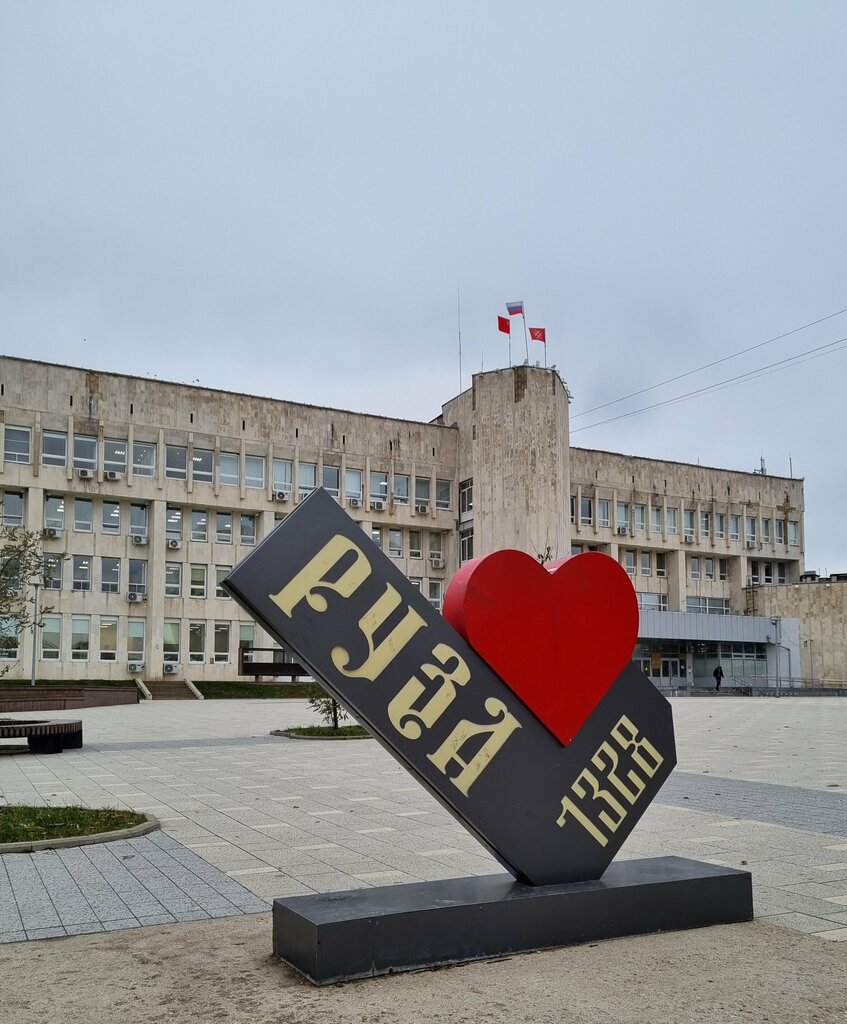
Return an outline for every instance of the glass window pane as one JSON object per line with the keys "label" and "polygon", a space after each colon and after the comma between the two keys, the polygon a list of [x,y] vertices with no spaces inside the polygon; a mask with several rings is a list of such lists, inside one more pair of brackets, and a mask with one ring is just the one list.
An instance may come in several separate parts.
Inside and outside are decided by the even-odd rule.
{"label": "glass window pane", "polygon": [[194,448],[192,454],[192,477],[195,482],[202,482],[213,483],[213,451]]}
{"label": "glass window pane", "polygon": [[190,598],[202,599],[206,597],[206,565],[192,564],[190,572]]}
{"label": "glass window pane", "polygon": [[261,489],[265,487],[265,459],[261,457],[251,456],[245,456],[245,483],[248,488]]}
{"label": "glass window pane", "polygon": [[64,496],[58,495],[46,495],[44,503],[44,527],[60,530],[64,529]]}
{"label": "glass window pane", "polygon": [[117,593],[120,589],[120,559],[115,557],[101,557],[101,592],[110,593]]}
{"label": "glass window pane", "polygon": [[240,543],[248,545],[255,545],[257,535],[256,528],[256,516],[252,514],[242,514],[240,518]]}
{"label": "glass window pane", "polygon": [[293,476],[293,464],[291,460],[285,459],[273,459],[273,489],[279,491],[290,492],[292,488]]}
{"label": "glass window pane", "polygon": [[72,620],[72,629],[71,656],[72,660],[78,660],[87,661],[89,653],[90,619],[87,617],[74,617]]}
{"label": "glass window pane", "polygon": [[55,615],[45,615],[42,619],[43,625],[40,631],[41,637],[41,656],[43,660],[59,660],[61,648],[61,616]]}
{"label": "glass window pane", "polygon": [[120,505],[118,502],[104,501],[101,508],[101,528],[103,533],[112,534],[119,534],[121,529],[120,514]]}
{"label": "glass window pane", "polygon": [[305,462],[300,462],[298,470],[298,483],[299,491],[304,495],[310,493],[316,487],[317,473],[317,465]]}
{"label": "glass window pane", "polygon": [[206,634],[206,622],[189,622],[189,661],[201,663],[205,661]]}
{"label": "glass window pane", "polygon": [[214,661],[217,663],[229,663],[230,636],[230,623],[216,622],[214,628]]}
{"label": "glass window pane", "polygon": [[117,619],[101,617],[99,624],[99,655],[101,661],[115,661],[117,656]]}
{"label": "glass window pane", "polygon": [[345,475],[345,495],[347,499],[355,499],[362,500],[363,471],[359,469],[347,469]]}
{"label": "glass window pane", "polygon": [[41,460],[43,465],[65,467],[67,458],[67,434],[63,432],[45,431],[42,434],[42,455]]}
{"label": "glass window pane", "polygon": [[409,476],[405,474],[399,474],[395,473],[393,479],[393,498],[396,504],[408,504],[409,500]]}
{"label": "glass window pane", "polygon": [[445,509],[449,510],[451,507],[451,481],[438,479],[436,481],[436,507],[439,509]]}
{"label": "glass window pane", "polygon": [[431,481],[429,477],[415,477],[415,503],[429,505],[431,493]]}
{"label": "glass window pane", "polygon": [[216,540],[220,543],[232,543],[232,513],[228,512],[216,512]]}
{"label": "glass window pane", "polygon": [[197,541],[205,542],[207,540],[208,522],[208,512],[204,509],[193,509],[191,512],[191,539]]}
{"label": "glass window pane", "polygon": [[165,620],[163,624],[163,660],[166,662],[178,662],[180,654],[180,622],[177,620]]}
{"label": "glass window pane", "polygon": [[130,504],[130,529],[129,531],[131,536],[146,537],[148,530],[148,506],[145,504]]}
{"label": "glass window pane", "polygon": [[127,657],[129,661],[143,661],[145,652],[145,621],[142,619],[128,619],[127,624]]}
{"label": "glass window pane", "polygon": [[5,443],[4,458],[6,462],[30,463],[30,429],[11,426],[5,426]]}
{"label": "glass window pane", "polygon": [[181,587],[182,565],[178,563],[166,563],[165,570],[165,597],[181,597]]}
{"label": "glass window pane", "polygon": [[166,457],[165,476],[170,479],[187,480],[187,447],[168,445],[166,447]]}
{"label": "glass window pane", "polygon": [[122,474],[126,472],[127,464],[127,440],[113,439],[106,438],[104,441],[104,471],[109,472],[117,472]]}
{"label": "glass window pane", "polygon": [[370,497],[371,501],[387,501],[388,493],[388,473],[371,471],[370,476]]}
{"label": "glass window pane", "polygon": [[93,471],[97,469],[97,442],[95,437],[84,435],[74,435],[73,454],[73,465],[75,469],[87,469]]}
{"label": "glass window pane", "polygon": [[322,472],[322,485],[329,493],[336,497],[339,495],[339,489],[340,471],[338,467],[324,465]]}
{"label": "glass window pane", "polygon": [[87,499],[76,498],[74,501],[74,530],[78,532],[92,532],[93,526],[93,505],[91,500]]}
{"label": "glass window pane", "polygon": [[138,442],[133,443],[133,473],[138,476],[151,477],[155,476],[156,462],[156,447],[155,443]]}
{"label": "glass window pane", "polygon": [[239,465],[240,459],[238,454],[221,452],[219,455],[219,482],[221,486],[228,485],[238,485],[239,481]]}

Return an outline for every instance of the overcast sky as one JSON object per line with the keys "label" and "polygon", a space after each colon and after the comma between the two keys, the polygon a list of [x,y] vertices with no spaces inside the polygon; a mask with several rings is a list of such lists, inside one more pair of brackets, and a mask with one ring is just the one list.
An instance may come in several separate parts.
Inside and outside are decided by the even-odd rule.
{"label": "overcast sky", "polygon": [[[556,364],[572,391],[573,444],[745,470],[758,469],[805,477],[808,568],[847,570],[845,461],[847,349],[744,384],[591,429],[576,428],[682,394],[847,337],[847,314],[600,413],[578,414],[847,308],[845,265],[845,132],[847,4],[820,0],[723,2],[426,0],[115,2],[4,0],[0,6],[0,339],[9,354],[427,420],[458,390],[457,289],[461,289],[464,374],[508,364],[507,346],[495,323],[507,300],[525,299],[528,325],[548,328],[547,362]],[[513,343],[513,360],[525,358],[522,330]],[[544,361],[543,345],[530,342],[531,359]]]}

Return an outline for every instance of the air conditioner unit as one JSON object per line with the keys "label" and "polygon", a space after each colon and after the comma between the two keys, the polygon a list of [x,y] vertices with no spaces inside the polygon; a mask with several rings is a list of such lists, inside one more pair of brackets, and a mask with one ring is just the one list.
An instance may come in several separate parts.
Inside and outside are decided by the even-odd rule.
{"label": "air conditioner unit", "polygon": [[170,662],[164,664],[164,674],[173,674],[177,673],[179,667],[178,663]]}
{"label": "air conditioner unit", "polygon": [[628,526],[624,526],[618,525],[616,531],[618,535],[624,535],[628,534],[629,530]]}
{"label": "air conditioner unit", "polygon": [[94,479],[94,471],[90,469],[84,468],[77,469],[77,474],[80,479]]}
{"label": "air conditioner unit", "polygon": [[445,564],[443,559],[441,558],[430,556],[430,562],[432,569],[443,569]]}
{"label": "air conditioner unit", "polygon": [[358,497],[353,497],[348,499],[348,503],[349,507],[354,508],[359,508],[361,505],[361,501]]}
{"label": "air conditioner unit", "polygon": [[692,534],[686,534],[683,539],[685,543],[695,543],[695,536]]}
{"label": "air conditioner unit", "polygon": [[129,662],[127,666],[129,673],[133,674],[138,673],[142,671],[144,667],[144,662]]}
{"label": "air conditioner unit", "polygon": [[148,544],[148,539],[146,535],[133,535],[131,539],[133,544],[133,545],[144,546]]}
{"label": "air conditioner unit", "polygon": [[138,592],[131,592],[127,593],[127,602],[133,603],[142,602],[146,600],[146,594]]}
{"label": "air conditioner unit", "polygon": [[105,471],[105,479],[111,481],[116,481],[122,479],[122,473],[115,471]]}
{"label": "air conditioner unit", "polygon": [[175,538],[171,538],[167,540],[167,548],[173,550],[177,550],[181,549],[182,543],[180,539]]}
{"label": "air conditioner unit", "polygon": [[756,548],[756,541],[747,540],[744,547],[748,550],[752,550]]}
{"label": "air conditioner unit", "polygon": [[416,505],[416,512],[419,514],[426,514],[429,510],[429,505],[421,503]]}
{"label": "air conditioner unit", "polygon": [[50,539],[55,539],[61,536],[63,531],[61,529],[53,527],[46,527],[43,531],[43,537]]}
{"label": "air conditioner unit", "polygon": [[383,511],[385,506],[384,501],[380,500],[372,500],[371,505],[372,509],[376,511]]}
{"label": "air conditioner unit", "polygon": [[277,490],[273,492],[273,500],[280,502],[287,502],[290,496],[289,492],[284,490]]}

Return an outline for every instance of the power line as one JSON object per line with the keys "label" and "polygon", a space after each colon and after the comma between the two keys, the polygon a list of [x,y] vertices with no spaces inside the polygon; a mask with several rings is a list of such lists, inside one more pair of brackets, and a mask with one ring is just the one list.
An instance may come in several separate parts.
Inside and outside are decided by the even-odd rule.
{"label": "power line", "polygon": [[610,401],[573,415],[572,420],[628,400],[700,372],[747,353],[771,344],[841,315],[847,312],[846,308],[804,325],[716,360],[653,385],[634,392],[615,400]]}
{"label": "power line", "polygon": [[832,342],[808,350],[756,369],[716,383],[648,406],[599,421],[570,431],[571,435],[589,429],[677,403],[747,381],[782,369],[789,368],[787,364],[797,365],[802,362],[838,351],[836,347],[847,344],[847,336]]}

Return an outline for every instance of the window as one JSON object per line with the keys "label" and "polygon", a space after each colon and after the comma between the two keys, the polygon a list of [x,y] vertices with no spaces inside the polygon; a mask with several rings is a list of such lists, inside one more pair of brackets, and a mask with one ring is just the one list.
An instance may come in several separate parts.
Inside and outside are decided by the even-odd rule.
{"label": "window", "polygon": [[724,539],[725,535],[726,521],[726,515],[722,513],[718,513],[715,517],[715,535],[716,539]]}
{"label": "window", "polygon": [[769,562],[764,562],[763,581],[766,585],[773,583],[773,563]]}
{"label": "window", "polygon": [[292,491],[293,473],[293,464],[291,460],[285,459],[273,459],[272,467],[273,477],[273,490],[288,493]]}
{"label": "window", "polygon": [[240,543],[253,546],[256,542],[257,533],[256,516],[253,514],[242,514],[240,518]]}
{"label": "window", "polygon": [[73,566],[72,587],[75,591],[91,591],[91,556],[85,555],[75,555],[72,562]]}
{"label": "window", "polygon": [[778,584],[787,584],[786,564],[785,562],[777,562],[777,580]]}
{"label": "window", "polygon": [[422,535],[420,530],[409,530],[409,558],[422,558]]}
{"label": "window", "polygon": [[398,529],[388,529],[388,554],[392,557],[402,557],[402,531]]}
{"label": "window", "polygon": [[194,621],[189,623],[189,662],[196,663],[204,663],[205,659],[206,639],[206,623],[201,621]]}
{"label": "window", "polygon": [[422,589],[422,578],[418,577],[408,577],[409,582],[416,590],[421,591]]}
{"label": "window", "polygon": [[207,541],[208,519],[208,512],[204,509],[193,509],[191,512],[191,540],[203,542]]}
{"label": "window", "polygon": [[651,553],[648,551],[642,551],[640,556],[641,572],[641,576],[649,576],[652,574]]}
{"label": "window", "polygon": [[253,623],[239,623],[239,649],[252,648],[255,641],[255,627]]}
{"label": "window", "polygon": [[117,653],[117,627],[118,623],[116,618],[101,617],[99,621],[99,657],[100,661],[116,661]]}
{"label": "window", "polygon": [[666,533],[675,535],[678,531],[678,511],[676,507],[666,507]]}
{"label": "window", "polygon": [[335,497],[339,497],[340,477],[340,469],[335,466],[324,465],[322,471],[322,484],[325,490]]}
{"label": "window", "polygon": [[167,479],[187,480],[187,448],[182,446],[166,445],[165,475]]}
{"label": "window", "polygon": [[265,460],[263,457],[251,456],[245,456],[245,481],[246,487],[256,489],[263,489],[265,486]]}
{"label": "window", "polygon": [[788,526],[789,546],[799,546],[799,524],[795,521],[789,521]]}
{"label": "window", "polygon": [[235,453],[220,452],[218,461],[219,481],[219,486],[238,486],[240,477],[240,456]]}
{"label": "window", "polygon": [[174,597],[179,598],[181,594],[182,566],[180,563],[169,563],[165,564],[165,597]]}
{"label": "window", "polygon": [[119,502],[113,501],[103,501],[101,508],[101,529],[104,534],[119,534],[121,529],[120,516],[120,506]]}
{"label": "window", "polygon": [[145,621],[142,619],[128,619],[127,624],[127,660],[131,662],[143,662],[145,654]]}
{"label": "window", "polygon": [[409,476],[405,474],[399,474],[395,473],[393,477],[393,499],[396,505],[407,505],[409,502]]}
{"label": "window", "polygon": [[148,532],[148,506],[145,504],[130,504],[130,527],[129,532],[131,536],[146,537]]}
{"label": "window", "polygon": [[127,464],[127,440],[113,439],[106,438],[104,441],[104,459],[103,463],[104,471],[109,472],[117,472],[122,474],[126,472]]}
{"label": "window", "polygon": [[163,661],[166,663],[175,663],[179,662],[180,656],[180,620],[165,620],[163,624]]}
{"label": "window", "polygon": [[23,492],[6,491],[3,497],[2,508],[2,521],[4,526],[23,526],[24,502]]}
{"label": "window", "polygon": [[74,501],[74,530],[77,532],[92,532],[93,524],[93,508],[92,501],[88,499],[75,498]]}
{"label": "window", "polygon": [[156,464],[156,444],[144,442],[134,442],[133,447],[133,471],[134,475],[145,477],[151,477],[155,476]]}
{"label": "window", "polygon": [[67,434],[63,432],[51,431],[43,431],[42,436],[42,452],[41,459],[42,465],[51,466],[65,467],[67,460]]}
{"label": "window", "polygon": [[18,620],[12,617],[0,618],[0,659],[5,660],[17,660],[19,653],[19,640],[20,628]]}
{"label": "window", "polygon": [[384,502],[387,500],[388,484],[388,475],[385,473],[372,471],[370,474],[370,501],[380,501]]}
{"label": "window", "polygon": [[43,624],[41,631],[41,659],[46,660],[59,660],[61,649],[61,616],[55,615],[45,615],[42,620]]}
{"label": "window", "polygon": [[206,597],[206,589],[207,569],[206,565],[192,564],[190,572],[190,598],[203,599]]}
{"label": "window", "polygon": [[655,559],[656,565],[655,573],[658,578],[666,578],[667,573],[666,568],[666,557],[665,553],[656,553]]}
{"label": "window", "polygon": [[183,529],[182,522],[182,509],[178,506],[166,506],[166,539],[181,540]]}
{"label": "window", "polygon": [[192,451],[191,463],[192,461],[192,480],[195,482],[213,483],[213,452],[210,450],[206,450],[194,448]]}
{"label": "window", "polygon": [[625,556],[624,564],[626,572],[631,575],[635,575],[636,571],[636,550],[625,550],[624,554]]}
{"label": "window", "polygon": [[629,532],[630,518],[630,511],[629,504],[625,502],[617,502],[616,509],[616,524],[618,528],[624,527]]}
{"label": "window", "polygon": [[771,544],[771,520],[765,517],[762,521],[762,542],[766,544]]}
{"label": "window", "polygon": [[651,531],[657,533],[662,533],[662,506],[651,506]]}
{"label": "window", "polygon": [[634,504],[635,531],[640,532],[644,532],[646,528],[646,506],[643,504]]}
{"label": "window", "polygon": [[705,614],[729,614],[729,600],[721,598],[689,597],[686,600],[686,611],[691,612]]}
{"label": "window", "polygon": [[428,582],[428,599],[430,604],[440,612],[442,607],[442,603],[443,581],[430,579]]}
{"label": "window", "polygon": [[689,575],[692,580],[699,580],[701,577],[701,561],[699,556],[691,556],[689,560]]}
{"label": "window", "polygon": [[316,464],[300,462],[298,468],[298,489],[301,496],[305,496],[311,493],[316,487],[317,475],[317,468]]}
{"label": "window", "polygon": [[89,656],[90,634],[90,618],[86,616],[72,617],[72,630],[71,659],[75,661],[87,661]]}
{"label": "window", "polygon": [[757,521],[756,517],[747,516],[745,519],[745,541],[749,543],[757,541]]}
{"label": "window", "polygon": [[668,610],[668,596],[663,594],[643,593],[636,593],[639,610],[664,611]]}
{"label": "window", "polygon": [[610,527],[610,514],[611,502],[607,499],[598,499],[598,526],[603,527]]}
{"label": "window", "polygon": [[429,553],[430,557],[439,558],[443,558],[442,537],[441,532],[429,531]]}
{"label": "window", "polygon": [[62,590],[62,572],[63,560],[60,555],[46,554],[44,556],[43,568],[44,588],[51,590]]}
{"label": "window", "polygon": [[570,520],[571,524],[576,524],[576,497],[572,494],[570,497]]}
{"label": "window", "polygon": [[777,519],[775,522],[775,539],[777,544],[785,544],[785,525],[783,520]]}
{"label": "window", "polygon": [[216,539],[218,543],[232,543],[232,513],[228,512],[216,512]]}
{"label": "window", "polygon": [[571,555],[577,555],[583,553],[584,549],[584,544],[571,544]]}
{"label": "window", "polygon": [[371,528],[371,538],[373,542],[378,548],[382,549],[382,527],[376,526]]}
{"label": "window", "polygon": [[18,596],[22,590],[20,557],[16,552],[8,555],[0,554],[0,591],[7,598]]}
{"label": "window", "polygon": [[345,472],[345,496],[347,500],[353,499],[361,501],[362,499],[363,473],[361,469],[347,469]]}
{"label": "window", "polygon": [[684,509],[684,536],[687,538],[694,538],[695,534],[695,514],[694,510]]}
{"label": "window", "polygon": [[429,508],[431,496],[431,478],[415,477],[415,505],[425,505]]}
{"label": "window", "polygon": [[101,557],[101,592],[110,593],[118,593],[120,590],[120,559],[113,557]]}
{"label": "window", "polygon": [[451,495],[451,481],[438,479],[436,481],[436,508],[439,509],[449,510],[452,506]]}
{"label": "window", "polygon": [[64,530],[64,496],[58,495],[46,495],[44,503],[44,527],[60,530]]}
{"label": "window", "polygon": [[473,552],[474,548],[473,543],[473,527],[467,527],[459,531],[460,547],[460,561],[464,562],[474,558]]}
{"label": "window", "polygon": [[73,469],[84,469],[96,471],[97,465],[97,441],[95,437],[84,435],[74,435],[73,444]]}
{"label": "window", "polygon": [[748,577],[748,585],[758,585],[760,582],[760,564],[758,560],[751,560],[749,567],[750,571]]}
{"label": "window", "polygon": [[582,497],[580,501],[580,521],[581,525],[588,526],[592,525],[593,521],[593,499],[589,497]]}
{"label": "window", "polygon": [[473,480],[469,479],[459,483],[459,507],[460,515],[472,515],[474,506],[473,497]]}
{"label": "window", "polygon": [[736,541],[740,540],[740,523],[741,517],[738,515],[730,515],[730,539]]}
{"label": "window", "polygon": [[703,563],[704,579],[707,581],[715,581],[714,560],[712,557],[704,557]]}
{"label": "window", "polygon": [[722,557],[718,562],[719,581],[724,582],[728,580],[728,559]]}
{"label": "window", "polygon": [[146,594],[147,588],[147,561],[139,559],[129,559],[128,587],[128,592],[142,595]]}
{"label": "window", "polygon": [[700,512],[700,533],[701,539],[709,539],[711,535],[711,514],[708,512]]}
{"label": "window", "polygon": [[218,565],[215,570],[216,574],[216,584],[215,597],[219,599],[230,599],[230,595],[222,586],[223,581],[228,576],[232,569],[232,566],[222,566]]}
{"label": "window", "polygon": [[5,431],[5,439],[4,458],[5,462],[28,464],[30,460],[30,441],[31,433],[29,428],[6,426]]}
{"label": "window", "polygon": [[230,624],[227,622],[216,622],[214,626],[214,662],[222,664],[229,663],[230,657]]}

